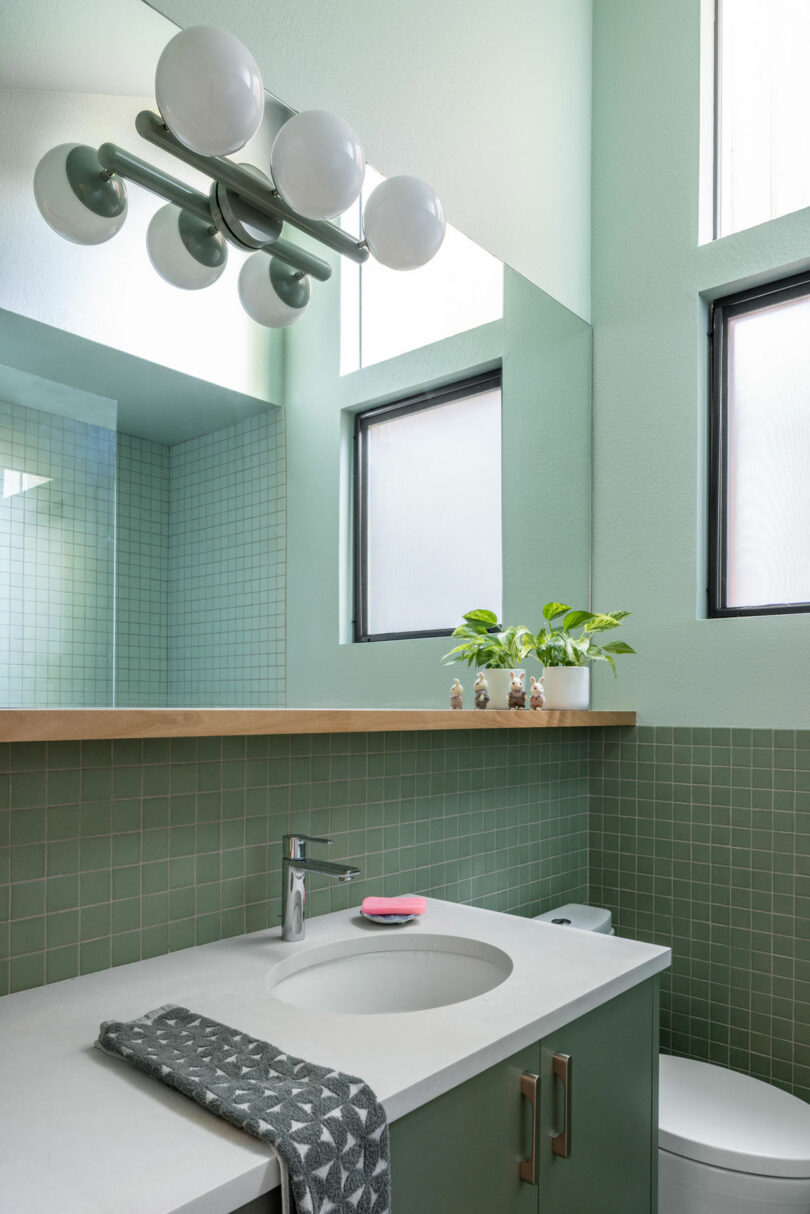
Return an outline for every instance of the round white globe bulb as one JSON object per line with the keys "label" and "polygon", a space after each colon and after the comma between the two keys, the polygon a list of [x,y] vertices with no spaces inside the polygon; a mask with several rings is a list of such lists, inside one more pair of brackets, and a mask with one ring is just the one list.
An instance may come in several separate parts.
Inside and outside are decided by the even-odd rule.
{"label": "round white globe bulb", "polygon": [[238,286],[240,301],[247,314],[256,322],[269,328],[281,328],[292,324],[303,316],[309,301],[310,289],[309,280],[282,266],[262,252],[255,252],[245,261],[240,272]]}
{"label": "round white globe bulb", "polygon": [[418,268],[431,260],[441,246],[446,231],[446,222],[442,203],[432,187],[420,179],[412,176],[395,176],[384,181],[375,188],[364,205],[363,214],[363,233],[370,250],[376,260],[393,269],[406,270]]}
{"label": "round white globe bulb", "polygon": [[169,204],[157,211],[150,221],[147,231],[147,250],[151,263],[161,277],[174,286],[188,290],[202,289],[215,283],[223,272],[227,262],[227,246],[219,233],[212,232],[210,224]]}
{"label": "round white globe bulb", "polygon": [[110,239],[121,229],[127,214],[127,196],[123,181],[114,175],[110,178],[105,177],[95,149],[74,142],[55,146],[43,156],[35,170],[33,186],[36,203],[41,214],[52,229],[69,241],[84,245],[100,244]]}
{"label": "round white globe bulb", "polygon": [[359,196],[365,172],[364,158],[357,134],[348,123],[326,111],[310,110],[295,115],[282,126],[274,142],[271,153],[271,168],[274,184],[290,207],[302,216],[312,219],[332,219],[342,214]]}
{"label": "round white globe bulb", "polygon": [[194,151],[206,155],[227,155],[240,149],[256,133],[264,113],[264,87],[257,64],[247,48],[231,33],[208,26],[194,26],[181,31],[172,38],[163,50],[157,65],[155,83],[156,100],[165,123],[180,142]]}

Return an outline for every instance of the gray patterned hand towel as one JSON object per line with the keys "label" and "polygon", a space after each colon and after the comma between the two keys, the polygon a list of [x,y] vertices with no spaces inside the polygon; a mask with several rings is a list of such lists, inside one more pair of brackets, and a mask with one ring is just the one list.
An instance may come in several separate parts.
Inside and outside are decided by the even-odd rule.
{"label": "gray patterned hand towel", "polygon": [[389,1134],[385,1112],[371,1089],[362,1080],[285,1054],[274,1046],[181,1007],[167,1005],[130,1022],[105,1021],[101,1026],[98,1044],[103,1051],[118,1056],[198,1102],[203,1107],[272,1146],[281,1160],[283,1183],[287,1172],[296,1214],[390,1214]]}

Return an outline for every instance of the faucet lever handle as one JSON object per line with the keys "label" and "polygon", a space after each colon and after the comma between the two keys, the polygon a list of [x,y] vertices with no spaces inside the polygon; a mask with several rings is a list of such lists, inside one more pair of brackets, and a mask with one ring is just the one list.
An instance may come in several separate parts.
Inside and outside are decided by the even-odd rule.
{"label": "faucet lever handle", "polygon": [[297,832],[282,835],[283,851],[285,856],[290,859],[305,859],[306,843],[310,842],[328,845],[332,843],[332,839],[321,837],[315,837]]}

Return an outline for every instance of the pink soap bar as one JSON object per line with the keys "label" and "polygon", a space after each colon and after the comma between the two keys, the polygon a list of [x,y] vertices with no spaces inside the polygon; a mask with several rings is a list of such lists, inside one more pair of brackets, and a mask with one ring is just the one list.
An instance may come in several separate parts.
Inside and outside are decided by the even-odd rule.
{"label": "pink soap bar", "polygon": [[390,898],[369,896],[364,899],[361,905],[361,911],[368,915],[400,915],[405,914],[420,915],[426,913],[426,901],[425,897],[412,895]]}

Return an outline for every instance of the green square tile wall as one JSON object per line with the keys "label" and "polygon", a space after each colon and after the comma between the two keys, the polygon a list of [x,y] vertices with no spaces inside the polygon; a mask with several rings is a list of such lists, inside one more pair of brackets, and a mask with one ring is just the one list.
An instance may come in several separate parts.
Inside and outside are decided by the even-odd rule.
{"label": "green square tile wall", "polygon": [[168,687],[169,465],[169,446],[121,433],[118,437],[117,469],[115,655],[115,705],[134,708],[167,705]]}
{"label": "green square tile wall", "polygon": [[[4,480],[0,510],[0,704],[6,707],[43,707],[111,705],[113,690],[114,516],[116,477],[116,429],[84,422],[42,410],[0,402],[0,475]],[[49,478],[24,491],[19,474]]]}
{"label": "green square tile wall", "polygon": [[286,479],[283,412],[272,409],[227,428],[173,446],[170,450],[169,584],[169,645],[168,704],[183,706],[274,707],[285,703],[285,623]]}
{"label": "green square tile wall", "polygon": [[312,914],[357,904],[366,893],[415,892],[527,915],[569,900],[583,900],[587,893],[587,730],[507,731],[468,732],[31,743],[0,747],[0,992],[15,991],[279,923],[281,835],[292,829],[334,838],[330,856],[358,860],[364,876],[350,885],[310,877]]}
{"label": "green square tile wall", "polygon": [[617,731],[593,730],[590,745],[590,901],[611,908],[620,934],[672,947],[674,965],[664,977],[662,999],[662,1047],[669,1052],[732,1066],[810,1099],[810,731],[640,727]]}

